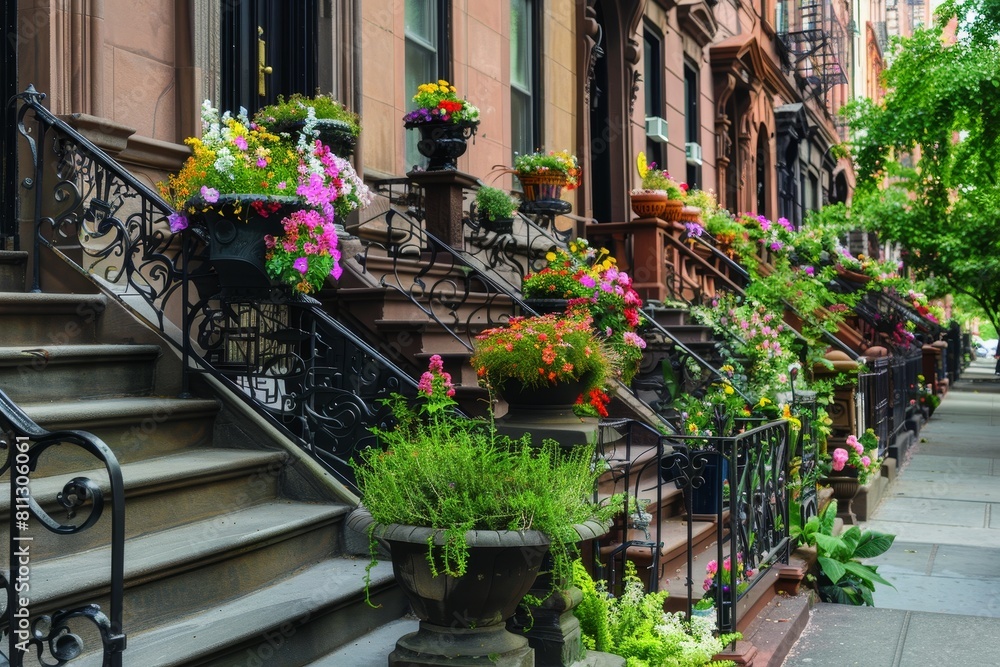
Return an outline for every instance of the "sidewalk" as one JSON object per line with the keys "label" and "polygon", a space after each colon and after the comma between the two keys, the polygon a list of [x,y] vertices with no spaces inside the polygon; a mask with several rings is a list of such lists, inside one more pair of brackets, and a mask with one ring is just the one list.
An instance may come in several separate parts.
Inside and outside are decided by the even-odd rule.
{"label": "sidewalk", "polygon": [[784,662],[784,667],[841,667],[847,665],[874,667],[950,664],[1000,665],[996,639],[1000,634],[1000,377],[993,375],[995,359],[975,360],[949,392],[920,435],[889,494],[864,527],[897,535],[891,550],[871,561],[879,565],[879,572],[897,588],[876,587],[874,609],[819,603],[811,613],[809,623]]}

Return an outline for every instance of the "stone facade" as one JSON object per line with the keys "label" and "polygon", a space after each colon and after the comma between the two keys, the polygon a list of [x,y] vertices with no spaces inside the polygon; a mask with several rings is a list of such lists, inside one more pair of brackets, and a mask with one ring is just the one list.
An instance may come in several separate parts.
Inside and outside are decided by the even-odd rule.
{"label": "stone facade", "polygon": [[[881,0],[864,1],[857,17],[844,0],[816,0],[831,43],[853,30],[857,62],[848,60],[849,50],[836,53],[843,75],[818,81],[818,61],[806,62],[794,43],[803,3],[786,0],[538,0],[539,146],[578,154],[585,173],[580,189],[568,194],[578,215],[604,222],[629,221],[628,190],[636,185],[635,154],[646,149],[647,82],[655,77],[660,99],[654,115],[665,118],[669,140],[656,148],[664,166],[681,180],[694,173],[699,187],[715,191],[727,208],[801,220],[804,211],[848,198],[853,179],[849,164],[831,151],[844,132],[835,122],[837,108],[852,95],[877,93],[888,20],[910,25],[927,18],[903,2],[888,16]],[[68,3],[18,1],[18,89],[31,81],[57,113],[92,115],[92,127],[105,122],[112,133],[133,130],[120,158],[151,181],[180,164],[185,153],[181,139],[198,131],[198,103],[207,97],[218,101],[223,83],[220,28],[240,2],[85,0]],[[316,2],[316,84],[362,113],[364,130],[356,161],[369,178],[401,176],[406,172],[406,133],[400,121],[413,92],[405,89],[406,0]],[[460,169],[492,183],[493,167],[511,163],[511,15],[508,2],[443,1],[451,80],[483,113],[475,145],[458,161]],[[700,168],[690,171],[685,147],[693,135],[700,147]],[[495,183],[512,187],[511,177],[502,175]],[[281,45],[281,33],[262,36]]]}

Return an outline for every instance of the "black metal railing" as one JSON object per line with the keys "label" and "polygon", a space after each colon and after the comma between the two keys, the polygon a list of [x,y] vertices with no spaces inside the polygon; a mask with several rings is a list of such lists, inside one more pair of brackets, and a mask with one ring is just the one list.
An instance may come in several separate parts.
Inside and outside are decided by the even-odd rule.
{"label": "black metal railing", "polygon": [[910,378],[907,377],[907,357],[902,354],[894,354],[889,357],[889,416],[890,420],[888,429],[889,435],[889,444],[891,448],[906,428],[906,422],[909,416],[909,403],[908,390]]}
{"label": "black metal railing", "polygon": [[889,445],[890,421],[889,406],[890,396],[889,357],[878,357],[867,361],[867,370],[859,373],[858,394],[858,405],[857,403],[859,431],[863,432],[871,427],[878,438],[878,456],[885,457]]}
{"label": "black metal railing", "polygon": [[[33,652],[38,664],[53,667],[69,664],[84,652],[96,652],[98,648],[86,646],[80,637],[93,634],[75,626],[86,620],[96,628],[101,640],[102,666],[120,667],[126,644],[123,622],[125,503],[122,473],[114,453],[102,440],[87,432],[68,430],[49,432],[32,421],[4,392],[0,391],[0,447],[6,450],[6,459],[0,472],[9,473],[8,568],[0,577],[0,582],[6,593],[6,605],[1,628],[7,639],[6,651],[0,655],[0,664],[20,667],[30,660]],[[110,525],[111,541],[108,581],[108,607],[104,611],[97,604],[84,604],[43,614],[32,609],[32,591],[38,589],[32,576],[33,556],[43,529],[62,537],[60,554],[70,553],[74,549],[72,536],[94,527],[104,515],[106,505],[111,509]],[[67,447],[81,449],[96,460],[87,468],[100,467],[108,476],[106,492],[100,479],[78,476],[69,479],[53,499],[41,499],[31,487],[40,476],[35,473],[57,455],[49,451],[63,453]],[[65,512],[67,524],[50,514],[50,508]]]}
{"label": "black metal railing", "polygon": [[161,197],[79,133],[41,106],[44,96],[31,88],[20,96],[17,126],[32,155],[34,173],[24,184],[32,197],[35,223],[33,248],[34,290],[40,287],[41,266],[53,259],[48,250],[93,276],[100,287],[155,326],[184,356],[184,393],[197,373],[212,373],[353,489],[353,476],[346,462],[354,450],[371,442],[366,436],[368,427],[383,425],[384,416],[377,400],[394,391],[412,391],[416,382],[381,353],[325,313],[318,302],[310,299],[247,303],[221,299],[218,279],[208,263],[205,232],[193,226],[184,234],[171,234],[167,218],[174,211]]}
{"label": "black metal railing", "polygon": [[[663,546],[662,519],[658,516],[667,488],[674,487],[682,489],[687,517],[715,522],[714,544],[706,551],[695,550],[692,520],[686,521],[687,533],[685,584],[688,614],[695,600],[695,588],[706,575],[695,572],[695,566],[705,567],[707,558],[714,559],[721,571],[727,558],[731,563],[731,585],[725,586],[717,578],[713,592],[720,632],[735,632],[740,615],[749,610],[748,596],[754,586],[765,580],[768,569],[780,563],[787,563],[790,549],[787,487],[789,454],[788,422],[783,420],[764,424],[729,437],[664,436],[639,421],[624,420],[602,422],[601,452],[609,466],[616,491],[628,493],[629,524],[618,528],[619,541],[603,551],[610,586],[621,579],[622,560],[637,552],[650,551],[650,589],[658,589]],[[643,538],[628,538],[638,521]],[[642,506],[652,507],[645,518]],[[742,563],[742,575],[737,562]]]}

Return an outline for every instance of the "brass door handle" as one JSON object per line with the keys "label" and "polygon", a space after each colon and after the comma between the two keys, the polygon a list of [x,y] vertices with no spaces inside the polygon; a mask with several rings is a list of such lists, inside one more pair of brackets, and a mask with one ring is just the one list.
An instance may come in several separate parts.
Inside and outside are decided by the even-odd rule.
{"label": "brass door handle", "polygon": [[258,90],[259,96],[266,97],[266,90],[265,75],[270,75],[273,71],[273,67],[265,65],[266,51],[266,44],[262,37],[264,31],[262,27],[258,26]]}

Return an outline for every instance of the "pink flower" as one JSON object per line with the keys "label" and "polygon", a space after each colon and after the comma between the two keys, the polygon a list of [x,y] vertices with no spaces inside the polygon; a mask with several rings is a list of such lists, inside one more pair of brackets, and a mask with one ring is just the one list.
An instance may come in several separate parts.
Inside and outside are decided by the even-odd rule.
{"label": "pink flower", "polygon": [[427,395],[427,396],[431,396],[433,392],[433,384],[434,376],[430,371],[426,371],[421,376],[418,386],[418,391]]}
{"label": "pink flower", "polygon": [[861,461],[863,466],[867,468],[871,465],[871,460],[869,456],[866,455],[861,457]]}
{"label": "pink flower", "polygon": [[434,354],[429,360],[429,370],[435,372],[443,372],[444,368],[443,360],[440,355]]}
{"label": "pink flower", "polygon": [[303,275],[307,273],[308,269],[308,259],[305,257],[300,257],[294,260],[293,265],[294,269],[298,271]]}
{"label": "pink flower", "polygon": [[623,341],[627,344],[633,345],[638,348],[643,349],[646,347],[646,343],[640,336],[635,333],[630,331],[623,332]]}
{"label": "pink flower", "polygon": [[849,457],[848,452],[842,448],[836,448],[832,455],[832,469],[835,471],[842,471]]}
{"label": "pink flower", "polygon": [[234,139],[234,143],[240,150],[245,151],[248,149],[248,144],[246,138],[241,135],[239,135]]}
{"label": "pink flower", "polygon": [[593,288],[596,286],[596,281],[591,275],[587,274],[583,274],[579,279],[580,284],[584,286],[584,287]]}
{"label": "pink flower", "polygon": [[206,186],[202,186],[200,192],[201,195],[204,200],[209,203],[217,203],[219,196],[219,191],[213,188]]}
{"label": "pink flower", "polygon": [[718,571],[718,564],[716,560],[711,560],[706,566],[706,573],[710,575],[715,575]]}

